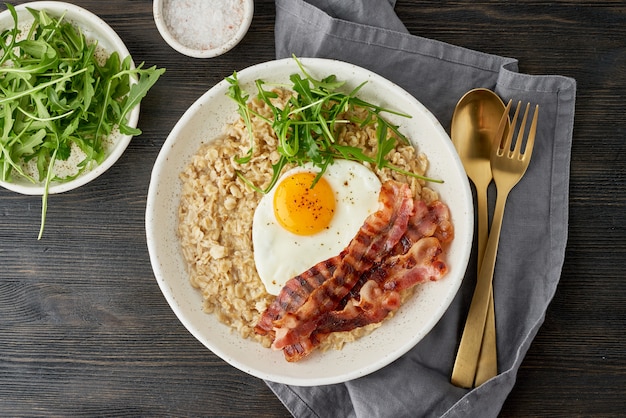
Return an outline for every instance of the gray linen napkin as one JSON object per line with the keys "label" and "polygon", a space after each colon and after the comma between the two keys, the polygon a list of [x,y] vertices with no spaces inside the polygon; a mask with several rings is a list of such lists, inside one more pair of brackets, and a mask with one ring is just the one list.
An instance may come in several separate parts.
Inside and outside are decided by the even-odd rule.
{"label": "gray linen napkin", "polygon": [[575,79],[559,76],[534,76],[519,74],[516,60],[478,52],[409,34],[394,11],[395,0],[276,0],[276,21],[275,34],[277,59],[291,56],[332,58],[346,61],[370,69],[402,86],[433,112],[448,132],[455,104],[466,91],[476,87],[493,88],[506,102],[510,98],[539,104],[541,109],[535,149],[527,174],[511,193],[507,203],[494,280],[500,374],[474,390],[459,389],[450,383],[451,371],[476,279],[476,258],[475,251],[458,295],[440,322],[417,346],[395,362],[375,373],[343,384],[314,387],[298,387],[266,382],[295,417],[416,417],[420,416],[481,417],[497,416],[515,381],[518,368],[541,324],[560,278],[567,238],[569,171],[576,87]]}

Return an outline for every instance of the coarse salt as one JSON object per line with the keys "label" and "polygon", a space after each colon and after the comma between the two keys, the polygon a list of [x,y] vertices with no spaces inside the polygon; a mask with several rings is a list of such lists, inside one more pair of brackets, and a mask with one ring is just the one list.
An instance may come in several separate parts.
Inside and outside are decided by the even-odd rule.
{"label": "coarse salt", "polygon": [[244,20],[244,5],[242,0],[164,0],[162,12],[166,27],[175,38],[183,45],[189,48],[199,50],[210,50],[222,47],[235,37]]}

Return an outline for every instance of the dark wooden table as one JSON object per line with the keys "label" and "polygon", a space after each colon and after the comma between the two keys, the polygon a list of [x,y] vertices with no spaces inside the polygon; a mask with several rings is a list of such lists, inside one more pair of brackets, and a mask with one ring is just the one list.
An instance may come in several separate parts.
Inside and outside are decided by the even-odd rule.
{"label": "dark wooden table", "polygon": [[[286,417],[289,413],[262,382],[226,364],[195,340],[183,327],[165,301],[154,279],[148,256],[144,227],[144,209],[152,165],[167,135],[184,111],[204,92],[233,71],[274,58],[274,3],[270,0],[257,0],[253,24],[243,42],[226,55],[206,60],[187,58],[175,52],[162,40],[153,21],[151,0],[84,0],[74,2],[99,15],[117,31],[137,61],[168,69],[143,103],[140,124],[144,134],[134,140],[118,163],[95,181],[75,191],[51,197],[45,237],[37,242],[41,198],[24,196],[0,188],[0,415],[124,415],[128,416],[183,415]],[[412,33],[490,53],[519,58],[521,71],[533,74],[562,74],[578,79],[577,105],[571,166],[569,239],[561,282],[542,327],[520,369],[517,384],[503,407],[502,416],[616,416],[626,412],[626,117],[626,1],[589,2],[566,0],[556,2],[442,1],[398,0],[397,12]]]}

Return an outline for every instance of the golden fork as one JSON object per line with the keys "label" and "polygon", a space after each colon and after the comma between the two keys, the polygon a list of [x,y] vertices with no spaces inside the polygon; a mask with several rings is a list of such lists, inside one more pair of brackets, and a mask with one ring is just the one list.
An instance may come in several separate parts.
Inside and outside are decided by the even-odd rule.
{"label": "golden fork", "polygon": [[[511,150],[514,133],[522,103],[519,102],[510,125],[509,133],[504,140],[494,144],[491,155],[491,167],[497,190],[497,196],[492,225],[472,300],[455,362],[451,382],[457,386],[468,388],[473,387],[485,325],[502,223],[506,200],[511,189],[516,185],[526,172],[531,158],[536,133],[538,114],[538,104],[535,109],[524,151],[522,153],[522,145],[530,104],[527,104],[513,149]],[[511,106],[511,101],[509,101],[499,125],[497,138],[502,138]],[[471,378],[459,378],[459,376],[471,376]]]}

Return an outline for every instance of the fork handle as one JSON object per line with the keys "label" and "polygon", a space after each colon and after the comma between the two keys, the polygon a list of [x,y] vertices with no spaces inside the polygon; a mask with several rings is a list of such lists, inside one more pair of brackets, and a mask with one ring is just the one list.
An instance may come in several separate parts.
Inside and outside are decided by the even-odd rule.
{"label": "fork handle", "polygon": [[509,190],[498,193],[491,230],[478,276],[476,287],[473,296],[455,362],[451,382],[457,386],[468,388],[473,387],[482,341],[492,288],[492,282],[505,205]]}

